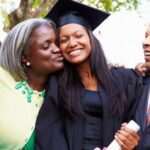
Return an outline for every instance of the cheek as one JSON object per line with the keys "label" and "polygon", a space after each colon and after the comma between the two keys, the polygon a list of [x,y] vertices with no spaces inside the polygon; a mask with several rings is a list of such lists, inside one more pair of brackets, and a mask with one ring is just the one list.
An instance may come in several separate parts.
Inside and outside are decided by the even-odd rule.
{"label": "cheek", "polygon": [[87,37],[84,42],[85,44],[86,42],[86,46],[89,48],[87,49],[91,49],[91,42],[89,38]]}
{"label": "cheek", "polygon": [[[53,59],[53,55],[49,53],[43,53],[41,54],[36,57],[37,61],[38,61],[42,63],[48,63],[52,61]],[[35,60],[35,56],[34,55],[33,62]]]}
{"label": "cheek", "polygon": [[62,55],[64,59],[68,59],[68,55],[64,52],[63,54],[62,52]]}
{"label": "cheek", "polygon": [[60,51],[62,54],[63,56],[66,52],[66,46],[64,44],[59,46],[60,50]]}
{"label": "cheek", "polygon": [[86,43],[89,43],[87,46],[88,51],[91,52],[92,50],[90,42],[90,41]]}
{"label": "cheek", "polygon": [[64,59],[68,60],[68,56],[65,50],[61,50],[62,55]]}

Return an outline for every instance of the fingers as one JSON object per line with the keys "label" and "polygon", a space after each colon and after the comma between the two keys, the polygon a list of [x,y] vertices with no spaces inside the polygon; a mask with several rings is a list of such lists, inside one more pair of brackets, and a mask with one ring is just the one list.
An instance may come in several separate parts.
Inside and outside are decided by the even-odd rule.
{"label": "fingers", "polygon": [[146,62],[144,63],[140,63],[136,65],[135,70],[139,75],[145,76],[145,75],[150,73],[150,62]]}
{"label": "fingers", "polygon": [[121,146],[122,150],[128,150],[128,148],[124,143],[120,136],[119,137],[118,133],[116,133],[115,138],[115,139],[120,146]]}
{"label": "fingers", "polygon": [[126,122],[121,124],[121,128],[125,127],[127,124]]}
{"label": "fingers", "polygon": [[139,142],[140,138],[136,132],[132,130],[127,127],[125,127],[121,128],[121,129],[126,132],[129,139],[133,137],[134,138],[138,140]]}
{"label": "fingers", "polygon": [[139,75],[145,76],[147,70],[145,66],[144,67],[144,63],[140,63],[136,65],[135,70]]}
{"label": "fingers", "polygon": [[143,64],[143,68],[145,68],[145,72],[148,73],[150,72],[150,62],[147,62]]}
{"label": "fingers", "polygon": [[115,135],[115,138],[119,145],[121,146],[122,150],[131,150],[136,146],[137,146],[139,139],[140,139],[136,132],[132,131],[134,130],[128,129],[128,128],[124,126],[125,127],[121,127],[121,131],[120,129]]}

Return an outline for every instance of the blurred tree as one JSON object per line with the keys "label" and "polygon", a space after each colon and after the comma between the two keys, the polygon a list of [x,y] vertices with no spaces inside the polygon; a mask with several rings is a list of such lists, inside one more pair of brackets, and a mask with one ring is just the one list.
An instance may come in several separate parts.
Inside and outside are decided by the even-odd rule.
{"label": "blurred tree", "polygon": [[109,12],[113,12],[120,11],[122,9],[129,10],[133,10],[138,8],[138,2],[139,4],[138,0],[87,0],[89,4],[95,6],[95,7],[100,8]]}
{"label": "blurred tree", "polygon": [[2,16],[3,15],[5,17],[4,22],[4,29],[2,29],[6,32],[7,32],[14,26],[18,23],[24,20],[31,18],[38,18],[44,15],[45,15],[45,14],[54,4],[56,0],[20,0],[20,4],[18,8],[12,11],[11,13],[7,14],[7,12],[3,10]]}
{"label": "blurred tree", "polygon": [[[20,0],[20,4],[18,8],[14,10],[10,13],[8,15],[7,9],[2,9],[1,12],[4,18],[4,31],[7,32],[15,25],[20,22],[29,18],[33,18],[37,17],[37,18],[45,16],[45,15],[52,6],[58,1],[56,0]],[[74,0],[80,3],[84,1],[88,2],[89,5],[92,5],[96,7],[110,12],[114,12],[120,10],[122,6],[123,7],[127,10],[129,10],[136,9],[138,6],[138,0],[100,0]],[[3,3],[7,0],[0,0],[0,3]],[[14,4],[12,2],[12,8]]]}

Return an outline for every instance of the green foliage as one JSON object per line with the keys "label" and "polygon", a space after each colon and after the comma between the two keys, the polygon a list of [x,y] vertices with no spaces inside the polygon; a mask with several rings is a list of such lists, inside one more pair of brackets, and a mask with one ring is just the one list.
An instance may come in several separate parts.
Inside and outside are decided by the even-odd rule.
{"label": "green foliage", "polygon": [[102,9],[109,12],[114,12],[122,10],[120,9],[128,10],[130,11],[138,8],[138,0],[85,0],[87,1],[89,5],[93,5],[98,8]]}
{"label": "green foliage", "polygon": [[44,10],[41,15],[41,17],[45,17],[48,12],[50,9],[51,7],[52,9],[52,5],[51,1],[49,1],[46,8]]}
{"label": "green foliage", "polygon": [[42,2],[42,0],[32,0],[32,4],[33,8],[39,8],[39,7]]}
{"label": "green foliage", "polygon": [[[118,11],[123,9],[126,10],[132,10],[137,9],[138,5],[138,0],[83,0],[89,3],[88,4],[101,9],[109,12],[113,12]],[[21,19],[14,16],[17,14],[13,14],[11,17],[11,19],[7,17],[10,12],[11,11],[15,9],[15,0],[12,1],[8,0],[0,0],[0,13],[3,17],[4,30],[7,31],[13,26],[18,23]],[[45,16],[50,9],[53,5],[55,0],[47,0],[46,2],[42,0],[28,0],[25,2],[29,4],[26,6],[25,4],[24,7],[30,6],[27,8],[30,9],[29,13],[36,12],[38,13],[32,13],[36,16],[33,17],[41,17]],[[26,16],[24,17],[24,16],[22,18],[26,18],[27,20]],[[45,4],[42,3],[45,2]],[[6,6],[10,5],[9,6],[9,7]],[[24,9],[25,11],[26,9],[26,8]],[[33,16],[31,15],[30,15],[31,17]],[[25,15],[27,14],[23,14]]]}
{"label": "green foliage", "polygon": [[[6,0],[0,0],[1,7],[0,8],[0,13],[4,19],[5,21],[6,19],[6,25],[8,20],[8,15],[11,10],[14,10],[15,6],[14,2],[12,1],[8,3],[8,1]],[[9,5],[10,9],[8,10],[7,8]],[[7,7],[7,5],[8,5],[8,6]]]}
{"label": "green foliage", "polygon": [[0,0],[0,3],[5,3],[6,0]]}
{"label": "green foliage", "polygon": [[95,0],[88,0],[90,4],[91,3],[94,4]]}
{"label": "green foliage", "polygon": [[[38,9],[41,4],[42,4],[43,0],[32,0],[32,6],[34,9]],[[47,8],[46,6],[42,13],[40,17],[44,17],[47,13],[51,5],[50,0],[48,5],[47,3]]]}
{"label": "green foliage", "polygon": [[3,22],[5,29],[10,25],[8,18],[8,14],[7,10],[3,9],[1,11],[1,15],[2,15],[4,19]]}

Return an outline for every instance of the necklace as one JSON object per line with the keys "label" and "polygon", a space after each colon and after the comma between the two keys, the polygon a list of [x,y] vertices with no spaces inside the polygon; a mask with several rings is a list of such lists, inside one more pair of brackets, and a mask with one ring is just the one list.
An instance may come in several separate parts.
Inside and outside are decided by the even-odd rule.
{"label": "necklace", "polygon": [[27,102],[30,103],[32,100],[32,95],[34,94],[38,94],[40,98],[41,97],[44,97],[45,95],[45,90],[41,92],[37,92],[31,89],[25,80],[22,81],[17,83],[17,85],[15,87],[16,90],[21,89],[21,93],[25,95],[26,95]]}

